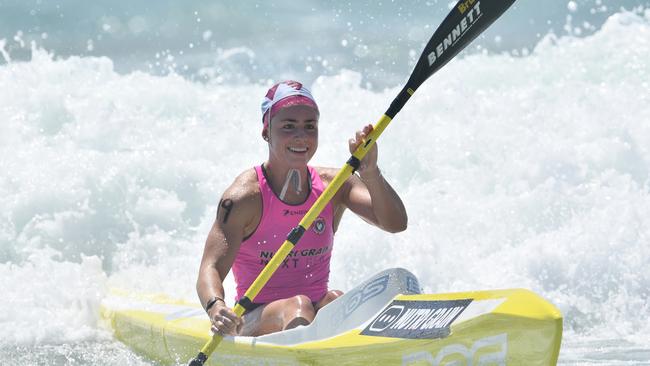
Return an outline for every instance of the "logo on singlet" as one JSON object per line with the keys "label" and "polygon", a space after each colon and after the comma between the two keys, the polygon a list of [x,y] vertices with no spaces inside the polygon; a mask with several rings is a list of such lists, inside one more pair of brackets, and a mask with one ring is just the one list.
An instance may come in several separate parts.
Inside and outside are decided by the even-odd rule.
{"label": "logo on singlet", "polygon": [[307,211],[306,209],[296,210],[283,209],[282,212],[283,216],[306,215]]}
{"label": "logo on singlet", "polygon": [[326,223],[323,217],[318,217],[314,222],[312,226],[315,233],[320,234],[321,234],[324,232],[326,225]]}

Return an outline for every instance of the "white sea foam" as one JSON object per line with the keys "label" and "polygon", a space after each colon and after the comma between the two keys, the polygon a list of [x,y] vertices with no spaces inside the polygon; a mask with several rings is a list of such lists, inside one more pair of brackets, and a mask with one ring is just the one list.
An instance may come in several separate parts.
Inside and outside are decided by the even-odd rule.
{"label": "white sea foam", "polygon": [[42,249],[32,253],[19,264],[6,263],[0,265],[0,291],[3,295],[2,309],[0,317],[0,348],[13,345],[59,344],[106,338],[108,334],[97,327],[99,316],[99,304],[106,294],[106,274],[102,271],[101,262],[97,257],[82,257],[80,263],[62,261],[59,253],[49,249]]}
{"label": "white sea foam", "polygon": [[[613,15],[597,33],[586,38],[546,36],[527,57],[479,54],[453,61],[421,87],[380,140],[380,168],[405,201],[409,214],[409,230],[397,235],[384,234],[347,213],[337,237],[332,268],[332,287],[347,289],[379,270],[400,265],[416,273],[426,292],[518,287],[531,288],[561,307],[571,348],[563,350],[563,360],[586,360],[584,345],[595,339],[624,339],[612,356],[624,361],[625,350],[647,344],[650,286],[650,193],[649,189],[650,145],[650,25],[648,16],[623,13]],[[0,205],[0,288],[4,301],[0,303],[0,345],[37,345],[103,339],[97,324],[97,306],[109,285],[194,299],[194,282],[202,248],[221,194],[239,172],[265,160],[266,149],[260,135],[259,101],[268,86],[251,84],[194,83],[175,75],[157,77],[142,73],[117,74],[109,58],[56,59],[41,49],[33,49],[33,60],[0,66],[0,89]],[[348,156],[346,140],[361,125],[378,119],[400,87],[377,92],[363,88],[360,74],[342,69],[336,76],[319,78],[312,87],[321,107],[320,147],[313,163],[340,167]]]}

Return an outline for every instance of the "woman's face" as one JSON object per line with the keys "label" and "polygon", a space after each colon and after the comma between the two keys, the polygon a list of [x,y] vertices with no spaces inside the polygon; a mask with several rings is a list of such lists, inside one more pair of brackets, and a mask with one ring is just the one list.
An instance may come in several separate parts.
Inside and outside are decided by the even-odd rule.
{"label": "woman's face", "polygon": [[304,166],[314,155],[318,145],[318,124],[319,114],[315,109],[304,105],[297,105],[284,108],[277,112],[271,121],[267,134],[270,150],[270,154],[275,158],[288,164],[290,168],[296,168]]}

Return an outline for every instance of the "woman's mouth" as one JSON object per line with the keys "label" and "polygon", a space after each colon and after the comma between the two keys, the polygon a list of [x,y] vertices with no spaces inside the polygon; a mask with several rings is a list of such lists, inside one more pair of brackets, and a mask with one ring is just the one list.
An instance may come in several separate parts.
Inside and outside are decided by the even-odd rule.
{"label": "woman's mouth", "polygon": [[289,147],[288,150],[295,153],[306,153],[308,150],[308,148],[304,147]]}

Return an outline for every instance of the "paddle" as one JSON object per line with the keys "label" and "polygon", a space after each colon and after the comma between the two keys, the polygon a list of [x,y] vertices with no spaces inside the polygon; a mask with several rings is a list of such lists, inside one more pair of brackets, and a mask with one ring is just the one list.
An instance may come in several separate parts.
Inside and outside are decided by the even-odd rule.
{"label": "paddle", "polygon": [[[358,169],[360,162],[387,126],[423,82],[447,63],[509,8],[516,0],[460,0],[438,28],[426,46],[405,87],[401,90],[388,109],[374,127],[373,131],[367,137],[365,143],[359,146],[300,222],[289,234],[285,241],[233,309],[239,317],[251,306],[254,299],[304,234],[346,180]],[[215,334],[188,365],[202,366],[222,340],[222,336]]]}

